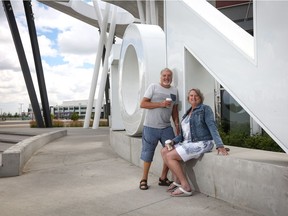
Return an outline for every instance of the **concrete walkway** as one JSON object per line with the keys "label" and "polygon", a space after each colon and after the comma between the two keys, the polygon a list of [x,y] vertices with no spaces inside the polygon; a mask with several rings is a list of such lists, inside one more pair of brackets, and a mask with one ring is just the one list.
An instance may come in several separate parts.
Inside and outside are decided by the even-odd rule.
{"label": "concrete walkway", "polygon": [[158,186],[158,176],[151,174],[149,181],[150,189],[144,192],[138,189],[139,181],[142,174],[142,169],[131,164],[119,157],[113,150],[109,144],[109,128],[100,128],[96,130],[77,128],[68,128],[68,135],[45,145],[29,160],[24,169],[24,174],[18,177],[0,178],[0,216],[95,216],[112,216],[116,215],[135,216],[141,215],[190,216],[259,216],[259,215],[199,193],[187,198],[172,197],[165,191],[166,187]]}

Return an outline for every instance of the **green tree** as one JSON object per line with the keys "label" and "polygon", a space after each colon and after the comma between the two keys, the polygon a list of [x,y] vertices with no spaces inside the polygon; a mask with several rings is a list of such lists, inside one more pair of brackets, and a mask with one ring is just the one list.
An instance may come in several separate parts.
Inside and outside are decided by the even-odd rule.
{"label": "green tree", "polygon": [[50,115],[52,120],[55,118],[55,115],[51,113]]}
{"label": "green tree", "polygon": [[71,116],[71,120],[76,121],[80,118],[79,117],[78,113],[73,112]]}

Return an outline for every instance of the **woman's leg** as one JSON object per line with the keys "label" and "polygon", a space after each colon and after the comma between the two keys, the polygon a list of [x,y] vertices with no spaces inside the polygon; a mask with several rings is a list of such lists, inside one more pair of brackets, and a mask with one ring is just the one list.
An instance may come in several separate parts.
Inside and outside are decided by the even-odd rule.
{"label": "woman's leg", "polygon": [[[166,148],[168,147],[165,147],[161,149],[161,155],[164,163],[168,168],[169,170],[169,167],[167,165],[167,153],[169,153],[168,149]],[[180,183],[179,179],[175,175],[172,170],[170,170],[172,174],[173,181],[179,184],[180,184]]]}
{"label": "woman's leg", "polygon": [[163,152],[162,157],[164,157],[164,160],[167,165],[172,172],[179,181],[181,185],[182,188],[186,191],[191,191],[191,188],[188,182],[186,175],[185,175],[180,162],[182,159],[179,155],[177,151],[174,148],[172,151],[166,152],[168,153]]}

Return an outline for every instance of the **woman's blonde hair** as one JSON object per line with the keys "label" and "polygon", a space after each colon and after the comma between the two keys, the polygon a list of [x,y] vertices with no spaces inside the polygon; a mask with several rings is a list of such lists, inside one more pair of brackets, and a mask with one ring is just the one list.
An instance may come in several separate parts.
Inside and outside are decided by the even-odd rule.
{"label": "woman's blonde hair", "polygon": [[203,94],[200,90],[196,88],[193,88],[188,91],[187,101],[189,99],[189,95],[191,91],[197,92],[196,93],[200,98],[202,104],[204,100],[204,95]]}

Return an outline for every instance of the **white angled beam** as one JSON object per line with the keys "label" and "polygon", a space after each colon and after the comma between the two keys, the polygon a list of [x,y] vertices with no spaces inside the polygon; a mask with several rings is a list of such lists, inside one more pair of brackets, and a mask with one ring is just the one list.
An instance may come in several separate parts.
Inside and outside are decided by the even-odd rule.
{"label": "white angled beam", "polygon": [[107,28],[109,14],[110,8],[110,4],[106,4],[104,18],[101,26],[99,22],[99,27],[100,25],[102,30],[101,30],[99,42],[98,47],[97,54],[95,62],[94,71],[91,85],[90,90],[86,112],[83,128],[89,128],[89,126],[92,110],[95,98],[95,95],[97,84],[99,73],[100,66],[101,64],[102,52],[104,47],[104,43],[106,40],[106,33],[105,29]]}
{"label": "white angled beam", "polygon": [[141,0],[137,0],[137,6],[140,19],[141,23],[144,24],[145,24],[145,17],[144,12],[143,5]]}
{"label": "white angled beam", "polygon": [[93,124],[93,129],[97,129],[99,127],[99,123],[102,105],[102,101],[104,96],[104,93],[106,82],[108,71],[108,66],[109,61],[108,60],[110,55],[114,37],[114,35],[116,27],[116,21],[117,7],[113,6],[113,10],[111,23],[110,25],[109,34],[106,45],[106,50],[104,62],[103,71],[102,70],[100,85],[98,93],[98,99],[96,103],[95,110],[95,112]]}
{"label": "white angled beam", "polygon": [[151,17],[151,24],[155,25],[157,24],[156,11],[155,0],[150,0],[150,9],[151,13],[150,11]]}
{"label": "white angled beam", "polygon": [[150,11],[151,13],[150,8],[150,0],[146,0],[145,9],[146,7],[146,24],[151,24],[151,14]]}

